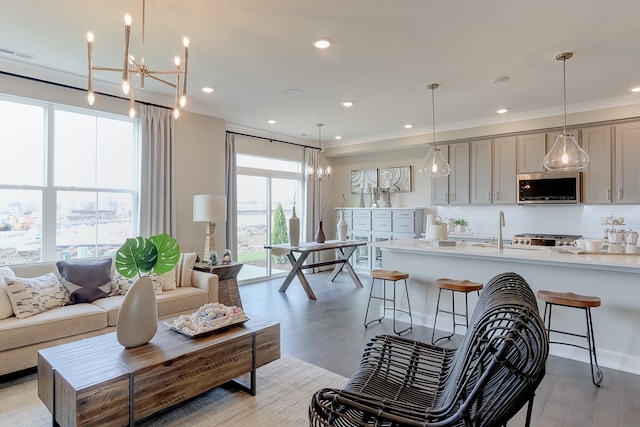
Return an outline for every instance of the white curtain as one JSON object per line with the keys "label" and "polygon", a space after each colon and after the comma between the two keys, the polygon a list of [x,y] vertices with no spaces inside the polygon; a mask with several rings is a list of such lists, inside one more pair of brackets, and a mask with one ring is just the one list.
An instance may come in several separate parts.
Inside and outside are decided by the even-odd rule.
{"label": "white curtain", "polygon": [[[313,241],[315,236],[317,225],[321,215],[321,183],[313,180],[309,179],[306,172],[311,164],[315,167],[320,164],[321,160],[320,158],[321,154],[320,150],[313,148],[305,147],[305,155],[304,174],[306,181],[306,198],[305,202],[306,212],[306,220],[307,218],[303,241]],[[324,213],[326,216],[327,212]]]}
{"label": "white curtain", "polygon": [[238,254],[237,241],[237,219],[236,215],[237,195],[237,170],[236,157],[235,134],[228,132],[226,133],[225,156],[226,175],[225,182],[225,189],[227,201],[227,211],[226,216],[227,220],[226,224],[227,248],[232,248],[234,254]]}
{"label": "white curtain", "polygon": [[174,121],[171,110],[165,108],[141,104],[140,109],[141,137],[141,175],[140,198],[140,235],[147,236],[165,233],[175,236],[176,228],[175,175],[175,154]]}

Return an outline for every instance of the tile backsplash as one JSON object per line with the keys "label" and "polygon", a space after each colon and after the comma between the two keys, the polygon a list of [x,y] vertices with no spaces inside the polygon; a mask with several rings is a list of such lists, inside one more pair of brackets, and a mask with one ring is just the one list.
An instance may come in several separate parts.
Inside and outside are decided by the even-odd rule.
{"label": "tile backsplash", "polygon": [[581,235],[588,238],[599,238],[603,237],[605,229],[612,226],[601,225],[601,217],[612,216],[626,218],[625,226],[617,226],[622,229],[640,230],[640,205],[539,205],[517,206],[443,206],[426,208],[427,213],[433,213],[439,215],[442,219],[449,218],[464,218],[470,223],[468,227],[474,235],[492,237],[498,235],[499,211],[504,211],[506,225],[503,229],[504,236],[509,237],[521,233],[536,233]]}

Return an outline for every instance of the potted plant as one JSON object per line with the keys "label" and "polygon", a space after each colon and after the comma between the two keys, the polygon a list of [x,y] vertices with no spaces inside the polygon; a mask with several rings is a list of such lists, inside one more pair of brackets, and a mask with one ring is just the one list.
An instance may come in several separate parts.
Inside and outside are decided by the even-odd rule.
{"label": "potted plant", "polygon": [[467,228],[468,224],[467,220],[463,219],[455,219],[454,223],[456,228],[456,232],[463,233],[466,231],[466,226]]}
{"label": "potted plant", "polygon": [[153,282],[150,276],[153,272],[160,275],[170,271],[175,267],[179,260],[180,254],[180,247],[174,238],[165,233],[147,238],[140,236],[136,238],[128,238],[116,253],[115,260],[116,269],[123,277],[130,278],[139,277],[129,288],[122,302],[118,316],[116,334],[118,342],[126,348],[130,348],[143,345],[150,341],[156,333],[158,320],[156,297]]}

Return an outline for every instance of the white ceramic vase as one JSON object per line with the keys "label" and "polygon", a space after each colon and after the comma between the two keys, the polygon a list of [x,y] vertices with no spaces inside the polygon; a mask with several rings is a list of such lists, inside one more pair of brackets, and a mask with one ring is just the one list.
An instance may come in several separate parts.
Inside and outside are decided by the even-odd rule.
{"label": "white ceramic vase", "polygon": [[300,219],[296,215],[295,206],[293,206],[293,210],[291,218],[289,220],[289,242],[291,246],[295,247],[299,246],[300,228]]}
{"label": "white ceramic vase", "polygon": [[337,237],[339,241],[345,241],[347,236],[348,223],[346,221],[344,217],[344,210],[341,210],[340,220],[338,221],[337,228]]}
{"label": "white ceramic vase", "polygon": [[135,281],[128,290],[121,305],[118,316],[116,334],[118,342],[126,348],[138,347],[147,343],[153,338],[157,331],[158,323],[158,316],[156,298],[153,283],[150,277],[144,276]]}

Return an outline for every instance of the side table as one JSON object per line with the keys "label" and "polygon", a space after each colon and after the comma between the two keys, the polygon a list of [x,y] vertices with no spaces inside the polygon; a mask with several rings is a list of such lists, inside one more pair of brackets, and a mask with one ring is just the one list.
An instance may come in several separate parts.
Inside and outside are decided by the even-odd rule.
{"label": "side table", "polygon": [[228,306],[236,306],[242,309],[242,304],[237,282],[237,276],[243,265],[242,263],[234,262],[227,264],[219,263],[215,265],[210,265],[205,262],[197,262],[194,267],[195,270],[216,274],[219,279],[218,296],[220,304],[221,303]]}

